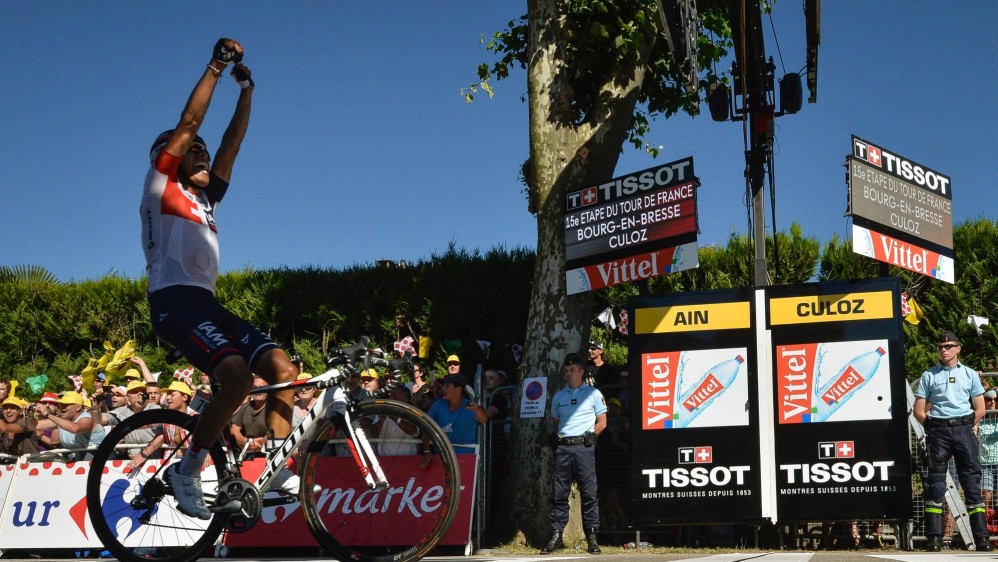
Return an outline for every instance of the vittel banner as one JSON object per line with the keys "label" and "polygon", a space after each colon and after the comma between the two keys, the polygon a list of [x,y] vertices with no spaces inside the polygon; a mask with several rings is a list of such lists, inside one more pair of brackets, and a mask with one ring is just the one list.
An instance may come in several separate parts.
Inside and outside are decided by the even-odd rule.
{"label": "vittel banner", "polygon": [[644,524],[681,524],[761,521],[769,516],[771,494],[763,490],[763,479],[769,482],[770,467],[758,453],[764,444],[759,435],[758,394],[752,289],[633,299],[629,318],[634,319],[630,346],[632,413],[632,434],[634,518]]}
{"label": "vittel banner", "polygon": [[830,520],[852,518],[898,518],[910,516],[911,486],[903,356],[903,334],[900,321],[900,286],[896,279],[883,278],[864,282],[817,284],[767,288],[767,327],[772,341],[774,450],[776,471],[777,510],[780,520]]}
{"label": "vittel banner", "polygon": [[861,282],[814,284],[631,298],[628,311],[633,327],[629,339],[632,451],[633,519],[643,525],[698,524],[777,521],[902,518],[910,515],[911,489],[899,280],[885,278]]}

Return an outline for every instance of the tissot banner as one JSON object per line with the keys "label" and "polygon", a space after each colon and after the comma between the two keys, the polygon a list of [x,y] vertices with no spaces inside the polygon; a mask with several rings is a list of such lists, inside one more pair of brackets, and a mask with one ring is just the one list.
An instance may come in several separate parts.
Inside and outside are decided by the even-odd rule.
{"label": "tissot banner", "polygon": [[629,314],[634,326],[629,342],[631,367],[633,484],[635,521],[645,524],[688,524],[763,520],[764,514],[761,475],[770,471],[760,450],[758,395],[752,289],[632,299]]}
{"label": "tissot banner", "polygon": [[631,298],[628,313],[634,328],[629,338],[632,451],[633,519],[643,525],[773,521],[902,518],[910,516],[911,487],[899,281],[886,278],[859,282],[814,284]]}
{"label": "tissot banner", "polygon": [[860,282],[815,284],[767,288],[768,322],[772,344],[775,459],[778,515],[781,521],[909,517],[911,509],[911,485],[903,352],[903,334],[900,321],[900,288],[897,280],[888,278]]}

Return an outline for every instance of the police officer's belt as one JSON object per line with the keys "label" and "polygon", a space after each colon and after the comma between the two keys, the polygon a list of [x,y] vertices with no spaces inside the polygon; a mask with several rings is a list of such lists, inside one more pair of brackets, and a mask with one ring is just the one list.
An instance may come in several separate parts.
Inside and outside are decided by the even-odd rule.
{"label": "police officer's belt", "polygon": [[929,428],[940,427],[948,427],[972,424],[975,419],[975,414],[970,414],[960,417],[947,419],[933,418],[926,418],[925,426]]}
{"label": "police officer's belt", "polygon": [[575,445],[582,444],[586,441],[584,436],[577,436],[575,437],[559,437],[558,442],[559,445]]}

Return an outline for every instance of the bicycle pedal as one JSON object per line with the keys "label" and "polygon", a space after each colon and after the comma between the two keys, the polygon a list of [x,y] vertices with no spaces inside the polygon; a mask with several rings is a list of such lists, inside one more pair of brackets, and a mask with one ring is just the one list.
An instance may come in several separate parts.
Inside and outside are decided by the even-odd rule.
{"label": "bicycle pedal", "polygon": [[241,511],[242,507],[242,502],[233,499],[222,505],[218,505],[212,506],[208,508],[210,512],[217,513],[237,513]]}

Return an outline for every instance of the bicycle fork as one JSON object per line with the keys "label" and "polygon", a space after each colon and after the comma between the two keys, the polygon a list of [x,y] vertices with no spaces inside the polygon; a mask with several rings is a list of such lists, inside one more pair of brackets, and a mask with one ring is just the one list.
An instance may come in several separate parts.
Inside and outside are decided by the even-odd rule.
{"label": "bicycle fork", "polygon": [[346,393],[342,387],[338,386],[332,389],[330,403],[326,409],[326,414],[339,428],[343,430],[346,443],[361,475],[370,490],[383,490],[388,488],[388,482],[372,446],[363,427],[351,418],[351,410],[348,406],[348,399]]}
{"label": "bicycle fork", "polygon": [[351,419],[349,412],[345,410],[343,417],[346,435],[346,442],[355,462],[369,489],[381,491],[388,488],[387,480],[365,431],[359,423],[355,424]]}

